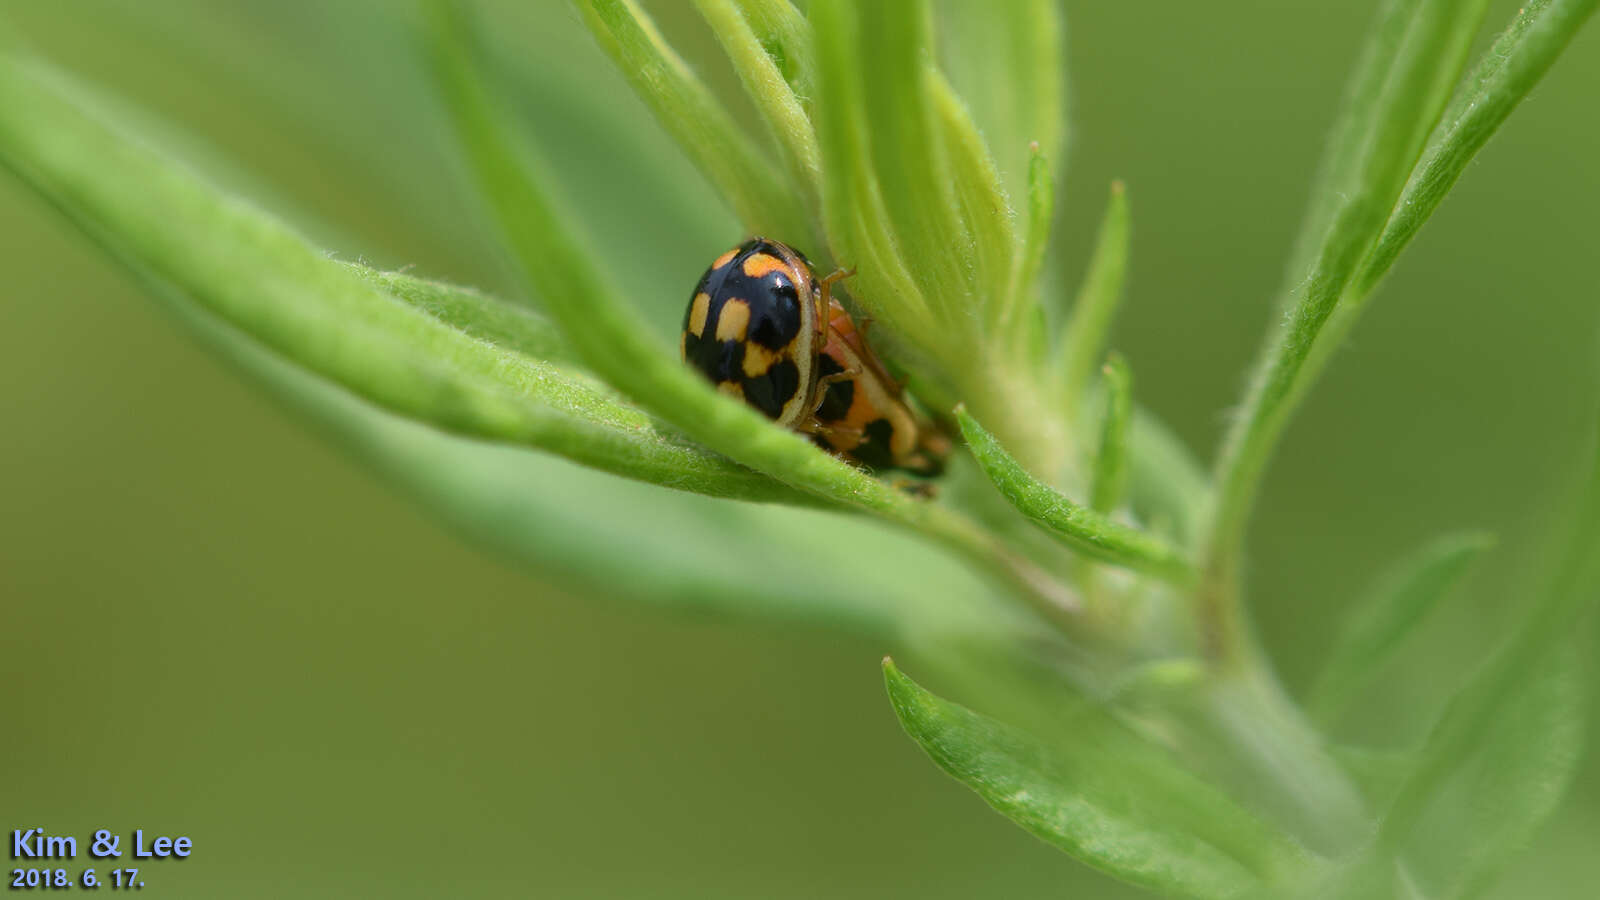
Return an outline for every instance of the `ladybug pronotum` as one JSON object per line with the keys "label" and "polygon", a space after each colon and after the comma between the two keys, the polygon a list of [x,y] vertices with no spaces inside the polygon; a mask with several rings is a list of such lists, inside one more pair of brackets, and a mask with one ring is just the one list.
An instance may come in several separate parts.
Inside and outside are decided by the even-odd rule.
{"label": "ladybug pronotum", "polygon": [[904,403],[902,387],[887,373],[844,308],[830,296],[831,285],[848,274],[842,270],[819,280],[804,254],[780,242],[756,237],[715,259],[693,291],[683,325],[680,350],[685,361],[708,378],[722,392],[741,399],[780,425],[811,435],[822,448],[874,469],[899,468],[923,475],[937,475],[950,443]]}

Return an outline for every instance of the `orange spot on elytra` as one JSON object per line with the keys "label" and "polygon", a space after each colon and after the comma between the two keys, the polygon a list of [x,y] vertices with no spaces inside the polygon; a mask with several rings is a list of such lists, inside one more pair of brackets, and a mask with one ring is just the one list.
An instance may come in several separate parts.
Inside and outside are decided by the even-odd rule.
{"label": "orange spot on elytra", "polygon": [[768,372],[777,361],[783,357],[783,351],[773,351],[753,342],[746,344],[742,366],[746,377],[756,377]]}
{"label": "orange spot on elytra", "polygon": [[721,341],[743,341],[747,335],[750,316],[750,307],[746,301],[739,299],[727,299],[720,309],[716,329],[716,340]]}
{"label": "orange spot on elytra", "polygon": [[688,326],[690,333],[697,337],[703,337],[709,306],[710,297],[707,293],[701,292],[694,297],[691,308]]}
{"label": "orange spot on elytra", "polygon": [[758,278],[774,271],[781,271],[793,278],[793,274],[789,267],[783,260],[768,254],[758,253],[746,258],[742,267],[745,275],[754,278]]}

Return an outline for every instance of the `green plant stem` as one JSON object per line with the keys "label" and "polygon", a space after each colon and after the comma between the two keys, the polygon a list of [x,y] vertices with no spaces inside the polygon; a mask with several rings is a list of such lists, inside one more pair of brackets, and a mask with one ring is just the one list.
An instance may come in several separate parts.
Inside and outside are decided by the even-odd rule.
{"label": "green plant stem", "polygon": [[1354,294],[1357,300],[1367,298],[1410,240],[1442,202],[1473,157],[1541,79],[1600,4],[1600,0],[1532,0],[1523,5],[1509,28],[1498,38],[1468,78],[1463,89],[1452,102],[1404,190],[1374,250],[1365,261]]}
{"label": "green plant stem", "polygon": [[1324,748],[1320,733],[1278,682],[1267,657],[1256,642],[1245,621],[1224,618],[1238,613],[1236,569],[1229,566],[1205,571],[1194,595],[1201,607],[1197,622],[1201,647],[1211,661],[1210,678],[1205,682],[1194,710],[1195,723],[1213,744],[1224,748],[1223,761],[1237,790],[1256,794],[1256,801],[1315,850],[1331,856],[1349,852],[1368,836],[1369,822],[1358,786]]}
{"label": "green plant stem", "polygon": [[[1308,232],[1322,233],[1322,248],[1281,339],[1268,347],[1243,412],[1223,448],[1217,471],[1217,492],[1202,553],[1203,577],[1197,607],[1216,652],[1226,653],[1240,646],[1237,571],[1242,534],[1269,456],[1295,408],[1350,329],[1377,283],[1479,149],[1543,75],[1597,6],[1596,0],[1542,0],[1525,5],[1446,111],[1445,104],[1483,4],[1469,4],[1465,12],[1447,3],[1394,3],[1356,77],[1351,103],[1325,173],[1324,195],[1348,197],[1337,210],[1324,201],[1308,220]],[[1442,120],[1423,152],[1422,127]]]}
{"label": "green plant stem", "polygon": [[1369,821],[1359,789],[1323,746],[1321,736],[1276,681],[1264,656],[1252,652],[1225,668],[1216,669],[1202,688],[1196,712],[1198,726],[1225,750],[1238,793],[1254,797],[1254,802],[1317,852],[1333,857],[1349,852],[1368,836]]}
{"label": "green plant stem", "polygon": [[1285,324],[1264,347],[1242,409],[1219,454],[1215,480],[1218,487],[1201,548],[1202,579],[1195,607],[1212,654],[1236,653],[1243,647],[1238,570],[1244,531],[1267,464],[1294,411],[1354,318],[1341,314],[1336,330],[1326,330],[1365,260],[1376,245],[1433,128],[1442,115],[1484,10],[1483,0],[1394,0],[1386,9],[1356,72],[1339,132],[1333,140],[1316,203],[1305,226],[1321,240],[1301,240],[1311,267],[1290,308]]}
{"label": "green plant stem", "polygon": [[1072,436],[1064,417],[1058,392],[1042,381],[1038,371],[1023,354],[1002,351],[986,364],[972,367],[982,372],[982,382],[963,383],[966,389],[958,396],[964,397],[974,416],[1002,440],[1008,452],[1038,478],[1061,490],[1078,494],[1087,493],[1089,476],[1073,453],[1069,452]]}

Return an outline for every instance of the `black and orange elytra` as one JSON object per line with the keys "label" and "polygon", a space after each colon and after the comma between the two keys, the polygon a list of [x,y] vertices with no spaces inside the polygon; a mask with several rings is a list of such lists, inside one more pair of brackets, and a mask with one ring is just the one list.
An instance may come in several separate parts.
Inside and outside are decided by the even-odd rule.
{"label": "black and orange elytra", "polygon": [[717,258],[697,283],[685,315],[681,343],[682,357],[723,392],[741,399],[781,425],[809,434],[822,448],[873,469],[898,468],[929,476],[939,473],[950,442],[905,403],[901,386],[888,374],[845,309],[830,296],[830,285],[847,274],[839,271],[819,280],[805,255],[781,242],[755,237]]}
{"label": "black and orange elytra", "polygon": [[818,379],[816,359],[821,347],[820,321],[825,307],[824,286],[818,283],[805,257],[783,244],[757,237],[720,256],[703,275],[691,296],[682,331],[682,354],[685,361],[708,377],[721,391],[740,398],[783,426],[796,427],[809,417]]}

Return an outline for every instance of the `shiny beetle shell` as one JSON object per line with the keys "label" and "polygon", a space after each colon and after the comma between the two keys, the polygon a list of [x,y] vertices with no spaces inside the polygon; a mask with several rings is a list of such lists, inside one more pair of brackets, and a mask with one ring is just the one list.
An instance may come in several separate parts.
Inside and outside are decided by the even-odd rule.
{"label": "shiny beetle shell", "polygon": [[817,358],[824,341],[822,329],[823,295],[806,257],[783,243],[756,237],[717,258],[697,283],[684,319],[681,344],[683,359],[711,380],[721,392],[740,398],[782,426],[800,428],[810,419],[817,388]]}
{"label": "shiny beetle shell", "polygon": [[905,403],[902,388],[883,367],[843,306],[829,296],[829,284],[846,275],[842,271],[819,281],[805,255],[782,243],[757,236],[717,258],[697,283],[685,315],[681,339],[681,356],[722,392],[741,399],[781,425],[808,434],[823,449],[872,469],[900,468],[926,477],[939,474],[950,445],[948,438]]}

